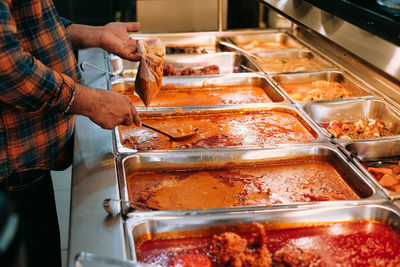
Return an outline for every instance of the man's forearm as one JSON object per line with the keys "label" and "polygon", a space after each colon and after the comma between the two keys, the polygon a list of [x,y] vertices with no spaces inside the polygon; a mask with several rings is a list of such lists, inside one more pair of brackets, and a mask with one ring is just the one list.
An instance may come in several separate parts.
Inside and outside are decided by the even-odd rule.
{"label": "man's forearm", "polygon": [[101,37],[104,26],[92,26],[77,24],[70,24],[66,29],[71,42],[74,49],[78,49],[94,47],[99,47],[101,43]]}

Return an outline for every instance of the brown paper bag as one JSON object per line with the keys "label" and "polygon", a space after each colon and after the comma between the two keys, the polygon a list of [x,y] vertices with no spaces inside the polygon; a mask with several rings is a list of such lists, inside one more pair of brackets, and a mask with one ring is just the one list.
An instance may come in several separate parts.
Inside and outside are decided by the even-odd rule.
{"label": "brown paper bag", "polygon": [[135,90],[147,108],[152,100],[156,96],[160,89],[162,82],[163,72],[163,68],[162,64],[165,59],[165,47],[163,43],[158,39],[138,39],[138,53],[141,57],[141,58],[135,82]]}

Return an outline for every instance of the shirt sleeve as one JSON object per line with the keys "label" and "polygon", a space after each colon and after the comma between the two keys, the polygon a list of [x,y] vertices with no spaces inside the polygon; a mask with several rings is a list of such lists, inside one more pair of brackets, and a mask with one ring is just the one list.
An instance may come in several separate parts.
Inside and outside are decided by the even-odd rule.
{"label": "shirt sleeve", "polygon": [[12,16],[8,5],[8,1],[0,1],[0,101],[15,108],[29,112],[48,110],[55,112],[64,112],[72,98],[75,88],[75,81],[67,75],[52,70],[23,49],[20,42],[17,37],[17,29],[16,24]]}

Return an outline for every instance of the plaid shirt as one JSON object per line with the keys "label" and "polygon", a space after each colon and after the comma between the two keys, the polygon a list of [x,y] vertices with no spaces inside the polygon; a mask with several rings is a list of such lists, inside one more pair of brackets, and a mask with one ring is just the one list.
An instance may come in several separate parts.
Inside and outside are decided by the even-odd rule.
{"label": "plaid shirt", "polygon": [[51,0],[0,0],[0,180],[14,172],[32,169],[56,169],[68,160],[59,152],[65,149],[66,142],[72,137],[75,117],[64,112],[72,100],[76,82],[80,81],[81,77],[64,24],[69,26],[70,22],[59,17]]}

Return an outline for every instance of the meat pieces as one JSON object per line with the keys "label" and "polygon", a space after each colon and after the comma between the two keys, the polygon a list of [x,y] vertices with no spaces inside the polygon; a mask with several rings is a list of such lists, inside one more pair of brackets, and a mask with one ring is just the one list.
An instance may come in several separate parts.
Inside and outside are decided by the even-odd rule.
{"label": "meat pieces", "polygon": [[378,181],[382,186],[390,190],[400,193],[400,160],[397,165],[393,165],[386,167],[375,168],[373,167],[368,167],[367,169]]}
{"label": "meat pieces", "polygon": [[324,80],[317,80],[311,83],[312,88],[307,94],[303,101],[315,101],[327,99],[342,98],[354,97],[355,95],[348,89],[341,84],[342,83],[328,81]]}
{"label": "meat pieces", "polygon": [[181,71],[177,71],[173,66],[169,64],[165,64],[164,69],[163,75],[166,76],[177,76],[202,75],[218,74],[220,73],[219,66],[216,65],[212,65],[206,66],[202,68],[191,68],[193,67],[186,68]]}
{"label": "meat pieces", "polygon": [[215,258],[217,264],[224,266],[241,267],[267,267],[272,266],[272,260],[271,255],[264,243],[265,237],[265,230],[262,224],[257,223],[253,223],[253,226],[257,228],[257,232],[253,234],[249,240],[241,237],[237,233],[228,232],[218,235],[214,235],[212,242],[210,254]]}
{"label": "meat pieces", "polygon": [[384,136],[390,136],[396,134],[389,130],[386,126],[384,121],[377,119],[360,119],[353,123],[346,123],[340,120],[336,120],[332,121],[326,129],[334,136],[341,139],[346,140],[373,138]]}
{"label": "meat pieces", "polygon": [[314,266],[318,265],[321,259],[320,259],[319,255],[315,254],[312,250],[304,249],[287,245],[282,248],[274,253],[273,259],[275,267],[290,267],[288,266],[305,267]]}

